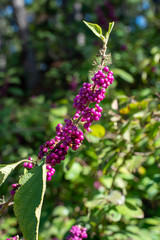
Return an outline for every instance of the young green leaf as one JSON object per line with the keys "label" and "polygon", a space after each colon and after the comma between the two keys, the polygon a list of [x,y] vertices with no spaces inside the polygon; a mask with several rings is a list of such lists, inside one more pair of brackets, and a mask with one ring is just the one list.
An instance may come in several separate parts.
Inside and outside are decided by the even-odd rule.
{"label": "young green leaf", "polygon": [[40,218],[44,195],[46,187],[46,166],[42,161],[37,167],[31,170],[27,173],[23,175],[19,182],[22,185],[16,193],[15,192],[14,199],[14,212],[19,224],[23,234],[25,240],[38,240],[38,233]]}
{"label": "young green leaf", "polygon": [[104,36],[102,34],[102,30],[100,26],[96,24],[91,23],[84,21],[83,21],[91,30],[94,34],[103,40],[104,40]]}
{"label": "young green leaf", "polygon": [[20,164],[29,160],[25,159],[23,160],[22,160],[18,162],[12,164],[4,165],[0,165],[0,186],[4,183],[6,179],[13,170]]}
{"label": "young green leaf", "polygon": [[107,38],[105,39],[108,39],[111,32],[114,26],[114,22],[110,22],[112,23],[109,23],[109,27],[105,37]]}
{"label": "young green leaf", "polygon": [[108,30],[109,34],[110,34],[114,26],[114,22],[110,22],[112,23],[109,23],[109,29]]}

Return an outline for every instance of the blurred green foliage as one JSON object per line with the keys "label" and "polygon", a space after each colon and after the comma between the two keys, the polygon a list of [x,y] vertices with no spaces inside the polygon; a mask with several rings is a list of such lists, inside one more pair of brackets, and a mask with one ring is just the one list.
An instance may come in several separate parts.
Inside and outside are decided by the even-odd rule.
{"label": "blurred green foliage", "polygon": [[[160,10],[159,1],[126,0],[100,1],[67,0],[59,1],[34,0],[24,2],[27,13],[29,47],[33,50],[36,62],[37,82],[28,84],[30,76],[25,67],[26,54],[15,16],[15,11],[9,1],[1,0],[0,19],[1,23],[0,30],[0,95],[0,116],[0,146],[1,152],[0,163],[12,163],[30,156],[36,158],[39,146],[47,140],[55,136],[55,126],[75,111],[72,107],[73,99],[83,82],[90,81],[88,72],[92,67],[92,62],[101,45],[95,37],[82,22],[83,19],[92,22],[96,22],[106,30],[108,22],[115,21],[115,26],[110,38],[107,51],[112,53],[112,64],[110,68],[114,71],[115,79],[114,84],[108,90],[105,99],[102,104],[104,110],[101,120],[92,127],[92,132],[85,135],[84,143],[77,152],[70,151],[65,161],[58,166],[52,182],[48,183],[42,213],[39,240],[64,239],[72,224],[79,223],[88,228],[89,239],[114,240],[159,240],[160,236],[160,139],[160,71],[159,22]],[[2,240],[21,233],[11,206],[0,220],[0,235]],[[18,181],[19,176],[22,172],[22,168],[18,167],[1,187],[1,195],[8,199],[12,183]]]}

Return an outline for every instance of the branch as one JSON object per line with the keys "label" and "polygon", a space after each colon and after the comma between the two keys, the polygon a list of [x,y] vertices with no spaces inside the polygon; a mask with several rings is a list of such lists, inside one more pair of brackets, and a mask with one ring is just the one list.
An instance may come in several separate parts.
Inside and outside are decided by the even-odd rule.
{"label": "branch", "polygon": [[8,201],[3,204],[2,205],[1,209],[0,210],[0,216],[1,216],[5,209],[11,205],[13,205],[12,200],[13,202],[14,196],[11,196],[8,200]]}

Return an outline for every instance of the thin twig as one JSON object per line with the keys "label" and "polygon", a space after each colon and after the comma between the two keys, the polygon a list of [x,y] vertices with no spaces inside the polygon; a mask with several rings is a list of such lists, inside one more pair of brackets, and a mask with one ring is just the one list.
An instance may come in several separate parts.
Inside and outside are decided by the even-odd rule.
{"label": "thin twig", "polygon": [[1,216],[5,209],[9,206],[10,206],[12,201],[13,201],[14,197],[15,196],[11,196],[8,200],[8,201],[3,204],[2,205],[1,209],[0,210],[0,216]]}

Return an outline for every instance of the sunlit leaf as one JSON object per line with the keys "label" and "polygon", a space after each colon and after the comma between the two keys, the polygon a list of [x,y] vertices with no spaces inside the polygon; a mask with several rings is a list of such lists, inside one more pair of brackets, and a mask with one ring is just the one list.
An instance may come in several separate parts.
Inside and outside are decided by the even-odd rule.
{"label": "sunlit leaf", "polygon": [[102,34],[102,30],[100,26],[99,25],[84,21],[83,21],[91,30],[94,34],[103,40],[104,40],[104,38]]}
{"label": "sunlit leaf", "polygon": [[90,127],[92,131],[90,134],[97,137],[101,138],[105,136],[105,129],[102,125],[98,124],[94,124],[96,125],[93,125]]}
{"label": "sunlit leaf", "polygon": [[126,107],[121,109],[118,111],[122,114],[129,114],[130,112],[130,110],[128,106]]}
{"label": "sunlit leaf", "polygon": [[129,218],[143,218],[144,216],[143,211],[138,207],[128,202],[126,202],[125,205],[120,205],[116,206],[117,211],[121,214]]}
{"label": "sunlit leaf", "polygon": [[110,22],[109,25],[108,31],[106,33],[105,38],[108,39],[111,32],[114,26],[114,22]]}
{"label": "sunlit leaf", "polygon": [[110,202],[116,205],[120,205],[124,204],[125,200],[125,196],[120,193],[119,191],[115,190],[113,192],[112,190],[109,194],[109,195],[106,196],[105,199]]}
{"label": "sunlit leaf", "polygon": [[12,164],[4,165],[0,165],[0,186],[1,186],[12,171],[20,164],[29,160],[25,159],[23,160],[22,160],[18,162]]}

